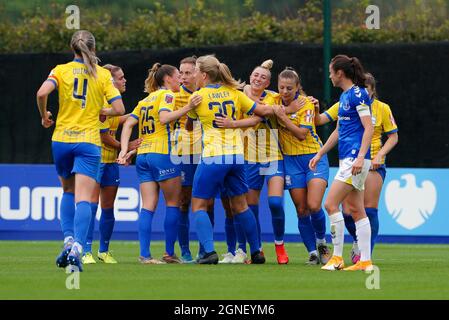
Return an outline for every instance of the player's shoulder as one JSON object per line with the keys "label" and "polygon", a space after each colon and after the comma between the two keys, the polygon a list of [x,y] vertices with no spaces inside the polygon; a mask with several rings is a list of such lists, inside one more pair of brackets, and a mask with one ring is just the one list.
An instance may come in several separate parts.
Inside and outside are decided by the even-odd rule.
{"label": "player's shoulder", "polygon": [[370,99],[369,94],[366,88],[365,87],[361,87],[354,85],[348,92],[350,101],[355,103],[358,105],[361,100],[364,104],[368,104],[370,103]]}
{"label": "player's shoulder", "polygon": [[339,101],[335,103],[327,110],[338,110],[339,106],[340,106],[340,102]]}
{"label": "player's shoulder", "polygon": [[308,97],[301,95],[300,95],[295,99],[299,100],[300,99],[304,99],[305,103],[303,107],[299,110],[297,111],[300,112],[304,112],[306,110],[314,110],[314,105]]}
{"label": "player's shoulder", "polygon": [[100,77],[107,80],[112,79],[112,75],[110,71],[102,66],[96,65],[96,69],[98,77],[100,78]]}
{"label": "player's shoulder", "polygon": [[73,69],[76,65],[75,61],[69,61],[69,62],[62,64],[58,64],[55,66],[53,68],[50,74],[61,73],[63,73]]}
{"label": "player's shoulder", "polygon": [[373,109],[375,107],[379,109],[379,111],[391,111],[391,109],[389,105],[388,104],[377,99],[373,99],[372,105]]}

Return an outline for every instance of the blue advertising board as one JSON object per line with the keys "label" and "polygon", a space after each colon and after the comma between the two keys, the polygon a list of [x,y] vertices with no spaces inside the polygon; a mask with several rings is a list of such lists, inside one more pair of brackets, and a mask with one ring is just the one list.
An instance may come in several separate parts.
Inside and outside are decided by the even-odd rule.
{"label": "blue advertising board", "polygon": [[[387,173],[379,204],[380,241],[411,242],[449,242],[449,179],[449,169],[404,169],[388,168]],[[0,239],[62,239],[59,221],[59,203],[63,194],[53,165],[4,165],[0,166]],[[134,166],[120,168],[121,183],[115,204],[115,213],[116,221],[114,239],[124,239],[137,240],[137,219],[141,203],[136,174]],[[286,240],[291,241],[300,241],[295,208],[287,191],[285,195],[286,227]],[[259,208],[263,240],[269,241],[273,240],[270,214],[267,201],[266,187],[262,191]],[[154,239],[162,239],[165,213],[165,204],[161,193],[153,224]],[[220,200],[216,198],[214,231],[217,240],[224,240],[224,212]],[[331,168],[330,184],[336,172],[336,168]],[[195,238],[195,231],[191,228],[192,238]],[[100,209],[97,213],[97,221],[100,215]],[[98,231],[98,222],[95,229]]]}

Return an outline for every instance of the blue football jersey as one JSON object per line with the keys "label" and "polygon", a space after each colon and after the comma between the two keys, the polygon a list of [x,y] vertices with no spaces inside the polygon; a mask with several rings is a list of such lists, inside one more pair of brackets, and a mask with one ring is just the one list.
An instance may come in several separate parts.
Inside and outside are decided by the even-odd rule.
{"label": "blue football jersey", "polygon": [[[344,92],[340,96],[338,113],[339,133],[339,144],[338,148],[339,152],[339,159],[352,158],[357,157],[360,149],[364,132],[364,128],[360,119],[359,111],[368,109],[371,114],[371,100],[367,91],[366,88],[360,88],[354,85],[352,88]],[[368,147],[368,151],[364,159],[370,159],[370,151]]]}

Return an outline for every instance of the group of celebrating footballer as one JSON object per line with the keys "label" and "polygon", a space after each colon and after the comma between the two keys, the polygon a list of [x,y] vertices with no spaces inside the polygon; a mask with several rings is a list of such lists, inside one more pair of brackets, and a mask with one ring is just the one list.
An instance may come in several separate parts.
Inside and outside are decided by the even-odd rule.
{"label": "group of celebrating footballer", "polygon": [[[52,150],[57,173],[64,191],[60,209],[61,225],[64,236],[64,246],[56,261],[58,267],[73,266],[82,272],[82,264],[97,263],[91,254],[95,216],[101,199],[99,260],[108,263],[117,263],[108,247],[114,227],[114,203],[119,183],[119,165],[128,165],[135,154],[142,201],[138,221],[138,233],[140,248],[139,262],[145,264],[184,263],[214,264],[219,263],[265,263],[259,219],[259,197],[266,179],[278,264],[287,264],[289,260],[284,244],[285,219],[283,189],[288,189],[296,209],[299,232],[309,254],[307,263],[313,265],[323,264],[323,270],[371,270],[373,266],[371,256],[379,227],[377,208],[385,173],[385,157],[398,141],[397,128],[389,106],[377,100],[375,81],[372,75],[365,72],[359,60],[343,55],[334,56],[329,66],[330,78],[334,86],[343,89],[339,102],[320,115],[318,99],[305,95],[297,71],[287,67],[278,76],[278,92],[269,91],[273,61],[269,59],[253,69],[248,86],[234,79],[228,67],[212,55],[182,58],[179,68],[165,64],[155,63],[149,71],[144,87],[148,96],[139,102],[132,113],[126,115],[121,96],[126,89],[126,80],[122,68],[111,65],[99,66],[95,51],[95,38],[90,32],[83,30],[74,33],[70,44],[75,56],[73,61],[55,67],[37,93],[37,101],[44,128],[50,128],[54,122],[47,108],[47,97],[56,88],[59,95],[59,113],[52,139]],[[165,255],[160,259],[153,258],[150,248],[152,219],[158,203],[161,188],[166,206],[164,226],[165,236]],[[214,200],[220,197],[226,213],[225,228],[227,251],[220,262],[213,242]],[[329,166],[326,153],[338,143],[339,168],[324,204],[330,220],[333,249],[332,256],[325,240],[326,220],[321,204],[328,184]],[[351,256],[352,266],[344,268],[343,251],[345,225],[354,240]],[[194,260],[189,247],[189,208],[192,212],[192,222],[199,241],[199,252]],[[316,126],[337,120],[337,127],[323,146],[317,133]],[[138,124],[138,139],[130,141],[133,127]],[[181,250],[181,258],[174,253],[177,239]],[[120,141],[115,138],[119,125],[123,125]],[[383,145],[381,139],[383,134],[389,136]]]}

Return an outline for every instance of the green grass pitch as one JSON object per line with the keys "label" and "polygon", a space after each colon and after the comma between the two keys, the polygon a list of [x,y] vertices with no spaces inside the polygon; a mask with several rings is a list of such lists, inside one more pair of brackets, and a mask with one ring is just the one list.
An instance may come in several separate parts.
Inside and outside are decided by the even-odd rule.
{"label": "green grass pitch", "polygon": [[[287,243],[286,247],[290,257],[290,263],[286,265],[277,265],[275,258],[274,245],[266,242],[263,247],[268,261],[265,265],[144,265],[137,263],[138,251],[138,243],[129,241],[125,242],[114,241],[110,246],[120,264],[114,265],[107,265],[100,263],[84,266],[84,272],[80,273],[80,290],[68,290],[65,284],[68,276],[63,269],[58,269],[55,265],[55,257],[60,252],[61,243],[54,241],[0,241],[0,299],[154,299],[159,300],[172,299],[176,300],[193,299],[238,299],[249,300],[272,299],[298,300],[309,299],[449,299],[449,245],[402,245],[380,244],[376,245],[374,261],[379,268],[380,289],[367,289],[365,285],[368,274],[361,272],[329,272],[320,270],[318,266],[305,266],[307,256],[303,243]],[[152,255],[161,258],[164,248],[163,242],[152,242]],[[225,242],[216,242],[216,248],[219,253],[225,253]],[[344,252],[346,263],[350,262],[348,256],[351,247],[347,245]],[[94,242],[94,253],[98,247]],[[191,248],[197,249],[196,242]]]}

